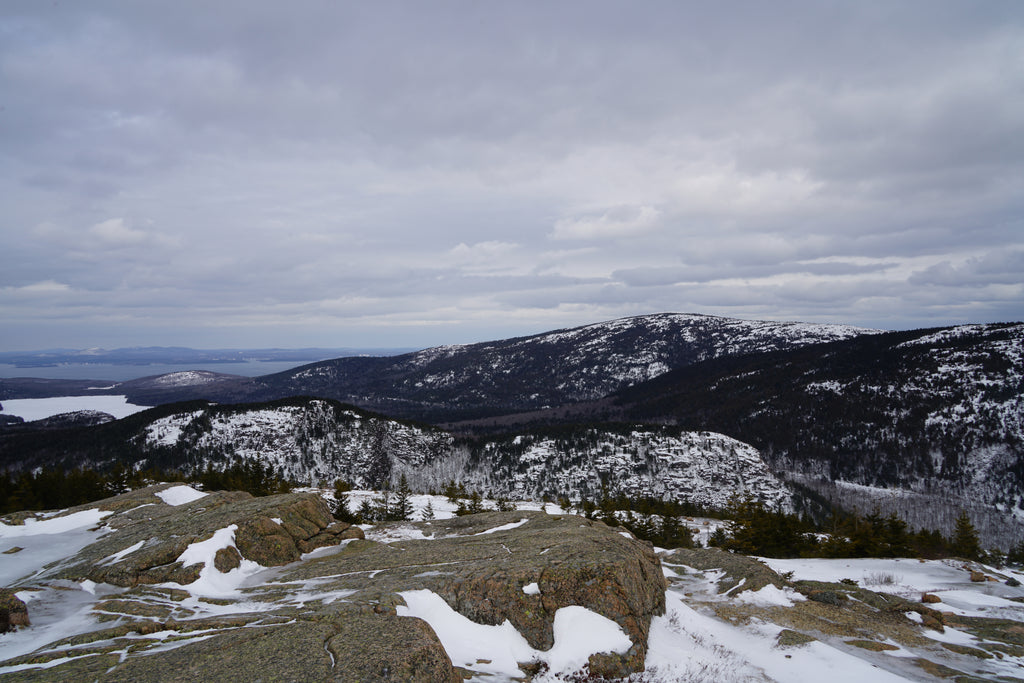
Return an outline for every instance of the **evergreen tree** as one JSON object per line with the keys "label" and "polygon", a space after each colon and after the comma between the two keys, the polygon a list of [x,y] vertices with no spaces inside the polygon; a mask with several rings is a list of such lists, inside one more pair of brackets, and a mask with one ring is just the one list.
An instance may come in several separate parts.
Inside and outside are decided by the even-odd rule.
{"label": "evergreen tree", "polygon": [[424,521],[429,521],[435,519],[435,512],[432,504],[432,500],[428,499],[427,503],[421,513],[421,519]]}
{"label": "evergreen tree", "polygon": [[962,510],[956,521],[950,549],[955,556],[967,559],[978,560],[981,556],[981,548],[978,534],[966,510]]}
{"label": "evergreen tree", "polygon": [[458,505],[460,496],[460,490],[454,480],[450,480],[443,492],[450,504],[454,505]]}
{"label": "evergreen tree", "polygon": [[711,547],[724,547],[729,539],[723,526],[718,526],[709,537],[708,544]]}
{"label": "evergreen tree", "polygon": [[391,510],[390,519],[397,521],[406,521],[410,519],[412,514],[411,491],[404,473],[400,477],[399,484],[393,506]]}
{"label": "evergreen tree", "polygon": [[477,491],[473,491],[469,496],[467,500],[460,500],[455,514],[460,516],[480,513],[486,511],[481,495]]}
{"label": "evergreen tree", "polygon": [[599,503],[599,513],[598,518],[609,526],[614,527],[619,525],[619,521],[615,513],[617,508],[616,501],[609,496],[606,489],[602,488],[602,497]]}
{"label": "evergreen tree", "polygon": [[495,502],[497,511],[508,512],[517,510],[516,503],[505,497],[498,497]]}
{"label": "evergreen tree", "polygon": [[343,480],[339,479],[334,483],[334,503],[332,513],[335,518],[341,521],[353,524],[358,522],[358,516],[350,511],[349,506],[349,496],[348,492],[351,488],[349,484]]}
{"label": "evergreen tree", "polygon": [[1006,557],[1006,562],[1011,564],[1018,565],[1024,564],[1024,541],[1021,541],[1010,550]]}
{"label": "evergreen tree", "polygon": [[680,523],[679,518],[668,515],[662,517],[657,540],[662,547],[667,548],[692,548],[694,544],[692,532],[685,524]]}
{"label": "evergreen tree", "polygon": [[636,516],[635,524],[630,529],[636,537],[641,539],[648,540],[655,538],[658,530],[653,520],[650,515],[642,513]]}
{"label": "evergreen tree", "polygon": [[371,521],[378,521],[377,511],[369,498],[364,498],[362,501],[359,509],[357,515],[363,522]]}
{"label": "evergreen tree", "polygon": [[383,490],[378,495],[375,499],[373,504],[374,514],[375,521],[387,521],[391,520],[393,511],[391,493],[389,484],[385,483]]}

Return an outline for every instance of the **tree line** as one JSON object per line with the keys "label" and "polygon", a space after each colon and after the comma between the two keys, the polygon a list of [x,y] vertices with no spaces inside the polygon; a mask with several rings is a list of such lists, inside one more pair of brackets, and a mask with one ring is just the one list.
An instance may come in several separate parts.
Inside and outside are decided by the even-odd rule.
{"label": "tree line", "polygon": [[[915,557],[926,558],[957,557],[994,563],[1024,564],[1024,540],[1007,550],[982,548],[968,512],[962,511],[950,537],[936,530],[920,529],[914,531],[895,513],[884,516],[876,510],[866,514],[834,510],[824,521],[771,508],[751,497],[733,499],[724,510],[708,508],[690,502],[609,494],[605,489],[597,501],[585,498],[574,504],[564,495],[557,500],[560,506],[592,519],[629,530],[636,537],[664,548],[695,547],[694,532],[686,523],[696,516],[728,520],[710,536],[709,545],[746,554],[773,557]],[[84,504],[155,483],[171,481],[195,484],[205,490],[243,490],[257,497],[290,491],[295,485],[274,468],[249,458],[221,469],[207,468],[187,473],[157,469],[135,470],[120,465],[101,472],[89,469],[41,470],[0,477],[0,514],[24,510],[62,509]],[[340,479],[334,484],[332,512],[337,518],[354,524],[411,520],[413,515],[412,491],[404,475],[393,489],[390,484],[353,511],[349,501],[350,485]],[[498,497],[490,507],[479,492],[466,489],[465,485],[451,480],[439,494],[446,496],[459,516],[493,510],[515,510],[514,502]],[[425,520],[434,518],[433,502],[429,502],[419,517]]]}
{"label": "tree line", "polygon": [[41,469],[0,476],[0,514],[28,510],[44,510],[63,509],[96,501],[160,482],[180,482],[194,484],[206,490],[242,490],[257,497],[290,491],[297,484],[285,478],[280,471],[255,459],[243,459],[221,469],[215,469],[211,466],[186,472],[156,468],[135,470],[120,464],[103,471],[83,468],[66,470],[56,469]]}

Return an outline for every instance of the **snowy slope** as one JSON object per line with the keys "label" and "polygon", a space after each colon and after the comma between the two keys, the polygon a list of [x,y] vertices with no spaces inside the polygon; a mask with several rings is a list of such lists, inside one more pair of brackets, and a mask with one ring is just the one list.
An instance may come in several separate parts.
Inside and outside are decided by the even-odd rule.
{"label": "snowy slope", "polygon": [[[949,530],[960,508],[978,509],[987,543],[1010,546],[1024,538],[1024,383],[1024,323],[957,326],[953,328],[868,335],[830,345],[713,361],[701,366],[681,369],[619,393],[615,398],[620,418],[676,424],[683,428],[716,430],[759,448],[774,472],[794,477],[850,509],[869,510],[876,505],[898,512],[915,526]],[[836,481],[869,488],[836,490]]]}
{"label": "snowy slope", "polygon": [[175,456],[199,468],[224,466],[238,458],[254,459],[298,481],[328,484],[341,477],[357,487],[377,486],[405,475],[414,489],[441,490],[451,479],[492,494],[520,498],[600,496],[602,492],[680,500],[722,508],[733,494],[751,494],[771,505],[789,509],[791,491],[771,474],[756,449],[723,435],[637,428],[627,433],[587,428],[559,438],[525,434],[517,437],[462,443],[444,431],[416,427],[366,414],[330,401],[313,399],[275,407],[214,407],[162,417],[146,425],[135,443],[141,457],[167,462]]}
{"label": "snowy slope", "polygon": [[452,438],[447,433],[419,428],[345,408],[331,401],[312,399],[274,407],[210,407],[160,418],[145,426],[136,443],[142,455],[162,461],[179,458],[200,467],[212,464],[216,469],[239,459],[252,459],[275,468],[288,478],[303,482],[326,483],[342,478],[359,487],[378,485],[390,475],[391,467],[399,462],[409,467],[417,467],[451,450]]}
{"label": "snowy slope", "polygon": [[834,341],[877,332],[847,326],[741,320],[700,315],[667,313],[621,319],[527,337],[464,345],[443,346],[390,358],[347,358],[325,361],[259,379],[270,391],[325,396],[364,405],[390,414],[440,421],[463,417],[533,409],[598,398],[623,387],[643,382],[673,369],[718,357],[776,350]]}
{"label": "snowy slope", "polygon": [[637,429],[625,434],[597,429],[587,429],[565,438],[522,435],[510,439],[486,441],[474,455],[480,473],[487,472],[481,483],[486,489],[499,491],[516,498],[538,498],[544,495],[557,496],[562,492],[577,492],[591,498],[600,498],[603,489],[613,494],[621,492],[629,496],[649,496],[661,499],[685,500],[705,506],[723,508],[731,496],[751,494],[769,505],[789,509],[791,492],[770,472],[756,449],[723,435],[705,432],[664,432]]}

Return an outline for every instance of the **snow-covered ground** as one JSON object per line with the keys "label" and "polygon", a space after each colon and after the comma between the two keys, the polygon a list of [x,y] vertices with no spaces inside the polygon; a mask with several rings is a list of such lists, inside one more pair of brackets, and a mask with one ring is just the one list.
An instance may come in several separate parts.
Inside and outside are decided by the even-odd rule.
{"label": "snow-covered ground", "polygon": [[[1024,596],[1022,589],[994,581],[972,582],[968,579],[971,565],[958,560],[876,559],[784,559],[760,558],[778,573],[793,572],[793,579],[835,582],[850,579],[872,591],[892,594],[916,601],[926,592],[941,598],[941,609],[958,615],[1013,619],[1024,622],[1024,604],[1012,599]],[[1024,573],[1003,569],[999,572],[1024,582]]]}
{"label": "snow-covered ground", "polygon": [[89,410],[107,413],[118,419],[146,409],[151,406],[141,406],[128,403],[125,395],[113,396],[73,396],[33,399],[6,399],[1,402],[3,414],[17,416],[28,422],[66,413]]}

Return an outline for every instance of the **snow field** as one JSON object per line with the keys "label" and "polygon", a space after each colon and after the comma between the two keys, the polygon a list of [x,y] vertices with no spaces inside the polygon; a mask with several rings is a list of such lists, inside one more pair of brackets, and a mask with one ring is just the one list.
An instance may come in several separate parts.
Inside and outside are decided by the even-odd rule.
{"label": "snow field", "polygon": [[726,681],[738,683],[770,680],[791,683],[819,683],[824,680],[834,683],[886,683],[908,680],[901,676],[879,669],[870,663],[821,643],[812,643],[801,648],[783,649],[775,647],[775,638],[782,628],[766,623],[746,627],[736,626],[699,612],[688,605],[678,591],[670,590],[667,594],[666,615],[653,618],[646,661],[647,671],[635,679],[647,683],[715,683]]}

